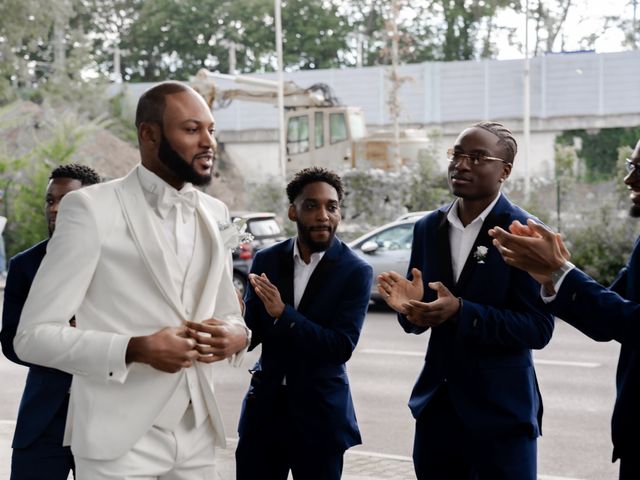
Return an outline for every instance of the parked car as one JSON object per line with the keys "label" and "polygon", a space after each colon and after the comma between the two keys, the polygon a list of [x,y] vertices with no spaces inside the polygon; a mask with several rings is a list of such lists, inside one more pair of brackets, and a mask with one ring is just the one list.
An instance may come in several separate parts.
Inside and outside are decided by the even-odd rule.
{"label": "parked car", "polygon": [[421,218],[426,215],[432,212],[430,211],[415,211],[413,212],[409,212],[402,215],[398,217],[395,221],[399,221],[409,219],[414,217]]}
{"label": "parked car", "polygon": [[244,295],[246,284],[254,256],[257,251],[272,244],[285,239],[284,235],[274,213],[264,212],[230,212],[231,219],[241,218],[245,220],[247,226],[246,231],[255,237],[251,243],[241,244],[237,250],[233,252],[233,282],[235,287]]}
{"label": "parked car", "polygon": [[375,302],[382,302],[383,300],[377,289],[377,277],[381,272],[393,270],[403,275],[407,272],[409,263],[413,236],[413,229],[416,222],[430,212],[426,211],[423,212],[413,212],[402,216],[397,220],[377,228],[350,242],[349,246],[361,257],[373,267],[373,281],[371,293],[371,299]]}

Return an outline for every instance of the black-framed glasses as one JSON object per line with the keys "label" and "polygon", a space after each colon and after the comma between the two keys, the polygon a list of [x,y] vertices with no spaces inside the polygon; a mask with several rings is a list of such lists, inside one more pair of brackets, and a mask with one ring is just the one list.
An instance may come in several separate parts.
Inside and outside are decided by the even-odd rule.
{"label": "black-framed glasses", "polygon": [[450,163],[454,166],[458,165],[462,160],[468,160],[472,166],[477,166],[486,163],[495,161],[499,161],[505,163],[510,163],[500,158],[487,156],[481,154],[475,153],[469,153],[469,154],[457,151],[450,147],[447,151],[447,157]]}
{"label": "black-framed glasses", "polygon": [[638,162],[639,160],[634,161],[634,159],[629,158],[625,158],[625,165],[627,173],[628,174],[630,174],[635,171],[637,172],[638,170]]}

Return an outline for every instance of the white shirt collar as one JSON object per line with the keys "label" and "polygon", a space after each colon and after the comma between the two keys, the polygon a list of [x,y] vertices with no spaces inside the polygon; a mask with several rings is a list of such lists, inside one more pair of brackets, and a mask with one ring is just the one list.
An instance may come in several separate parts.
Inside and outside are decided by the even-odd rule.
{"label": "white shirt collar", "polygon": [[310,255],[310,259],[309,264],[305,263],[301,256],[298,246],[298,240],[297,236],[294,240],[294,246],[293,253],[294,263],[298,263],[304,266],[313,265],[318,263],[322,258],[326,252],[326,251],[315,252]]}
{"label": "white shirt collar", "polygon": [[[456,198],[447,215],[447,220],[452,226],[462,230],[465,228],[462,223],[458,215],[458,210],[459,198]],[[471,223],[479,222],[483,223],[488,215],[500,198],[502,192],[498,192],[496,197]]]}
{"label": "white shirt collar", "polygon": [[176,189],[170,185],[156,174],[141,164],[140,165],[138,171],[138,177],[141,185],[144,191],[153,195],[160,196],[165,189],[172,189],[177,191],[180,193],[184,193],[195,189],[191,183],[185,183],[183,187],[179,190]]}

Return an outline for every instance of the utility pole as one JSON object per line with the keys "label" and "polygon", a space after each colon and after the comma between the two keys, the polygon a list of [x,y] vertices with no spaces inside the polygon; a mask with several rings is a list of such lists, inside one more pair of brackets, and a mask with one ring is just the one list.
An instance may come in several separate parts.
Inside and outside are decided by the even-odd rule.
{"label": "utility pole", "polygon": [[525,45],[524,74],[524,83],[523,94],[524,98],[523,113],[524,161],[524,200],[526,206],[529,203],[530,197],[530,177],[529,173],[530,153],[530,72],[529,49],[529,0],[526,0],[525,9]]}
{"label": "utility pole", "polygon": [[228,73],[231,75],[235,75],[237,72],[236,64],[237,66],[237,59],[236,52],[244,49],[244,45],[235,42],[231,40],[222,39],[219,44],[228,49],[229,62],[228,63]]}
{"label": "utility pole", "polygon": [[400,7],[397,0],[393,0],[391,7],[391,29],[390,33],[391,37],[391,59],[392,61],[390,99],[390,111],[393,122],[393,164],[394,168],[399,167],[401,163],[399,151],[399,113],[400,108],[398,96],[398,92],[401,82],[398,76],[399,43],[398,24],[398,15]]}
{"label": "utility pole", "polygon": [[639,39],[637,21],[637,0],[632,0],[633,7],[632,30],[632,34],[633,44],[632,48],[634,49],[638,49],[639,45]]}
{"label": "utility pole", "polygon": [[122,83],[123,80],[121,70],[121,51],[117,43],[114,47],[114,58],[113,62],[114,64],[114,68],[113,79],[115,83]]}
{"label": "utility pole", "polygon": [[286,179],[286,145],[285,126],[284,103],[284,89],[283,66],[282,28],[281,13],[281,0],[274,0],[276,39],[277,61],[277,70],[278,88],[277,92],[278,100],[279,145],[279,159],[282,179]]}

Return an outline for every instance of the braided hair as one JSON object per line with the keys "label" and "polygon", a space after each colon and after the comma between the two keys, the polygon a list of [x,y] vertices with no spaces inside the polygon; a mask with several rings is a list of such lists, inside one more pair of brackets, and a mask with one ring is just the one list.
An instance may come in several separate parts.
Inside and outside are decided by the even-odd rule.
{"label": "braided hair", "polygon": [[512,164],[517,152],[517,143],[511,131],[503,125],[501,123],[488,121],[484,121],[475,124],[473,127],[481,128],[490,132],[497,136],[499,139],[499,145],[503,146],[507,154],[505,161]]}

